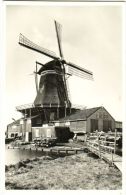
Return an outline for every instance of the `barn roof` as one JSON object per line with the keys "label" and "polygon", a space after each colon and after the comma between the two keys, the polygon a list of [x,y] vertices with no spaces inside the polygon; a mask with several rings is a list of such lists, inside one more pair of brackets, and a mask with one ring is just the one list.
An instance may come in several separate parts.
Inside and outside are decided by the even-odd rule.
{"label": "barn roof", "polygon": [[68,121],[69,119],[69,121],[74,120],[85,120],[94,113],[102,107],[93,107],[95,108],[91,108],[77,111],[74,113],[69,115],[64,118],[60,119],[60,122],[64,121]]}
{"label": "barn roof", "polygon": [[7,126],[18,125],[20,124],[20,119],[14,121],[13,122],[8,124]]}
{"label": "barn roof", "polygon": [[[20,118],[16,120],[11,123],[10,122],[7,126],[20,125],[20,121],[25,119],[23,118]],[[25,118],[26,119],[30,119],[35,118],[41,114],[39,114],[34,116],[28,117]]]}

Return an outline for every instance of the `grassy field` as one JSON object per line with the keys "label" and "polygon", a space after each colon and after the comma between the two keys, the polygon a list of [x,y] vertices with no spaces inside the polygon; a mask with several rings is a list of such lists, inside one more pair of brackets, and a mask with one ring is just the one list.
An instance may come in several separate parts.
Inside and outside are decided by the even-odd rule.
{"label": "grassy field", "polygon": [[44,156],[40,158],[34,158],[36,159],[22,161],[14,165],[6,166],[6,180],[5,185],[7,190],[14,189],[28,189],[51,190],[58,189],[61,190],[65,190],[69,189],[74,190],[78,190],[82,189],[87,190],[91,190],[95,189],[102,190],[120,190],[122,187],[122,177],[121,172],[117,169],[111,166],[102,160],[91,154],[84,153],[82,154],[73,155],[64,157],[54,158],[48,156]]}

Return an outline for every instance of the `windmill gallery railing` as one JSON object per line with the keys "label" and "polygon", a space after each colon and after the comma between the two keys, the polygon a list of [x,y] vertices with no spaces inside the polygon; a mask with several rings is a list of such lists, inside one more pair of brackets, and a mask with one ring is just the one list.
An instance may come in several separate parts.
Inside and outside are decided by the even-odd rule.
{"label": "windmill gallery railing", "polygon": [[113,165],[114,161],[114,156],[116,152],[117,147],[118,143],[117,145],[117,140],[122,136],[120,132],[119,134],[116,129],[115,132],[111,132],[106,134],[101,134],[100,132],[96,131],[95,133],[91,133],[89,137],[87,137],[86,144],[87,142],[87,146],[89,150],[90,151],[94,153],[102,159],[106,160],[107,161],[111,164]]}
{"label": "windmill gallery railing", "polygon": [[[27,109],[40,107],[43,108],[47,108],[58,107],[62,107],[62,105],[56,104],[50,104],[52,103],[48,104],[41,104],[38,106],[34,105],[34,103],[30,103],[32,104],[26,104],[18,106],[16,108],[17,112],[19,110],[23,110]],[[67,108],[67,105],[66,106]]]}
{"label": "windmill gallery railing", "polygon": [[[33,104],[35,103],[28,103],[30,104],[26,104],[18,106],[16,108],[17,111],[20,110],[32,108],[33,108],[37,107]],[[73,104],[72,103],[71,108],[82,109],[84,109],[87,108],[83,105]],[[55,105],[49,104],[47,105],[40,105],[40,107],[52,107]],[[58,108],[58,105],[57,106]],[[60,106],[60,105],[59,104],[59,106]]]}

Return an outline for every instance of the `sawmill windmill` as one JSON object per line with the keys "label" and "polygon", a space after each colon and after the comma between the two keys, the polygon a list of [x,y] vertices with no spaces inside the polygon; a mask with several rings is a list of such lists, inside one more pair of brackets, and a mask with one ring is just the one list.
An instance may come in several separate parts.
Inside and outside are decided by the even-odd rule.
{"label": "sawmill windmill", "polygon": [[[68,88],[67,85],[66,80],[68,76],[73,75],[78,76],[85,79],[92,79],[94,74],[90,71],[80,67],[73,63],[69,62],[67,62],[64,58],[62,47],[61,36],[61,25],[56,21],[54,21],[55,25],[56,34],[59,51],[59,56],[58,56],[53,52],[38,45],[34,43],[23,35],[21,34],[20,33],[19,39],[19,43],[20,45],[37,52],[46,56],[50,57],[52,60],[45,64],[39,63],[41,62],[36,62],[36,66],[35,77],[37,94],[35,100],[34,99],[34,104],[36,107],[39,106],[46,108],[50,108],[53,110],[57,110],[60,109],[61,113],[64,109],[66,116],[69,109],[69,113],[71,109],[71,104],[68,92]],[[39,87],[38,85],[38,75],[40,75]],[[37,65],[38,65],[42,66],[41,67],[38,71]],[[68,68],[68,72],[66,72],[66,65]],[[58,118],[59,114],[57,114]]]}

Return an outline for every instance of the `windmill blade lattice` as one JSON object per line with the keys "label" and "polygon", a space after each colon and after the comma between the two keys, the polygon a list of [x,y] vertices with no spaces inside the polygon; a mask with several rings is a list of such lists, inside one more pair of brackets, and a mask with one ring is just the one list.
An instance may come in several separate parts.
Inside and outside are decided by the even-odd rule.
{"label": "windmill blade lattice", "polygon": [[86,69],[84,69],[70,62],[68,64],[67,62],[68,68],[68,73],[82,78],[85,79],[93,80],[93,73],[90,71]]}
{"label": "windmill blade lattice", "polygon": [[25,47],[33,50],[43,54],[54,59],[60,59],[56,56],[55,52],[49,50],[39,46],[31,41],[23,35],[21,34],[20,33],[19,40],[19,44]]}

